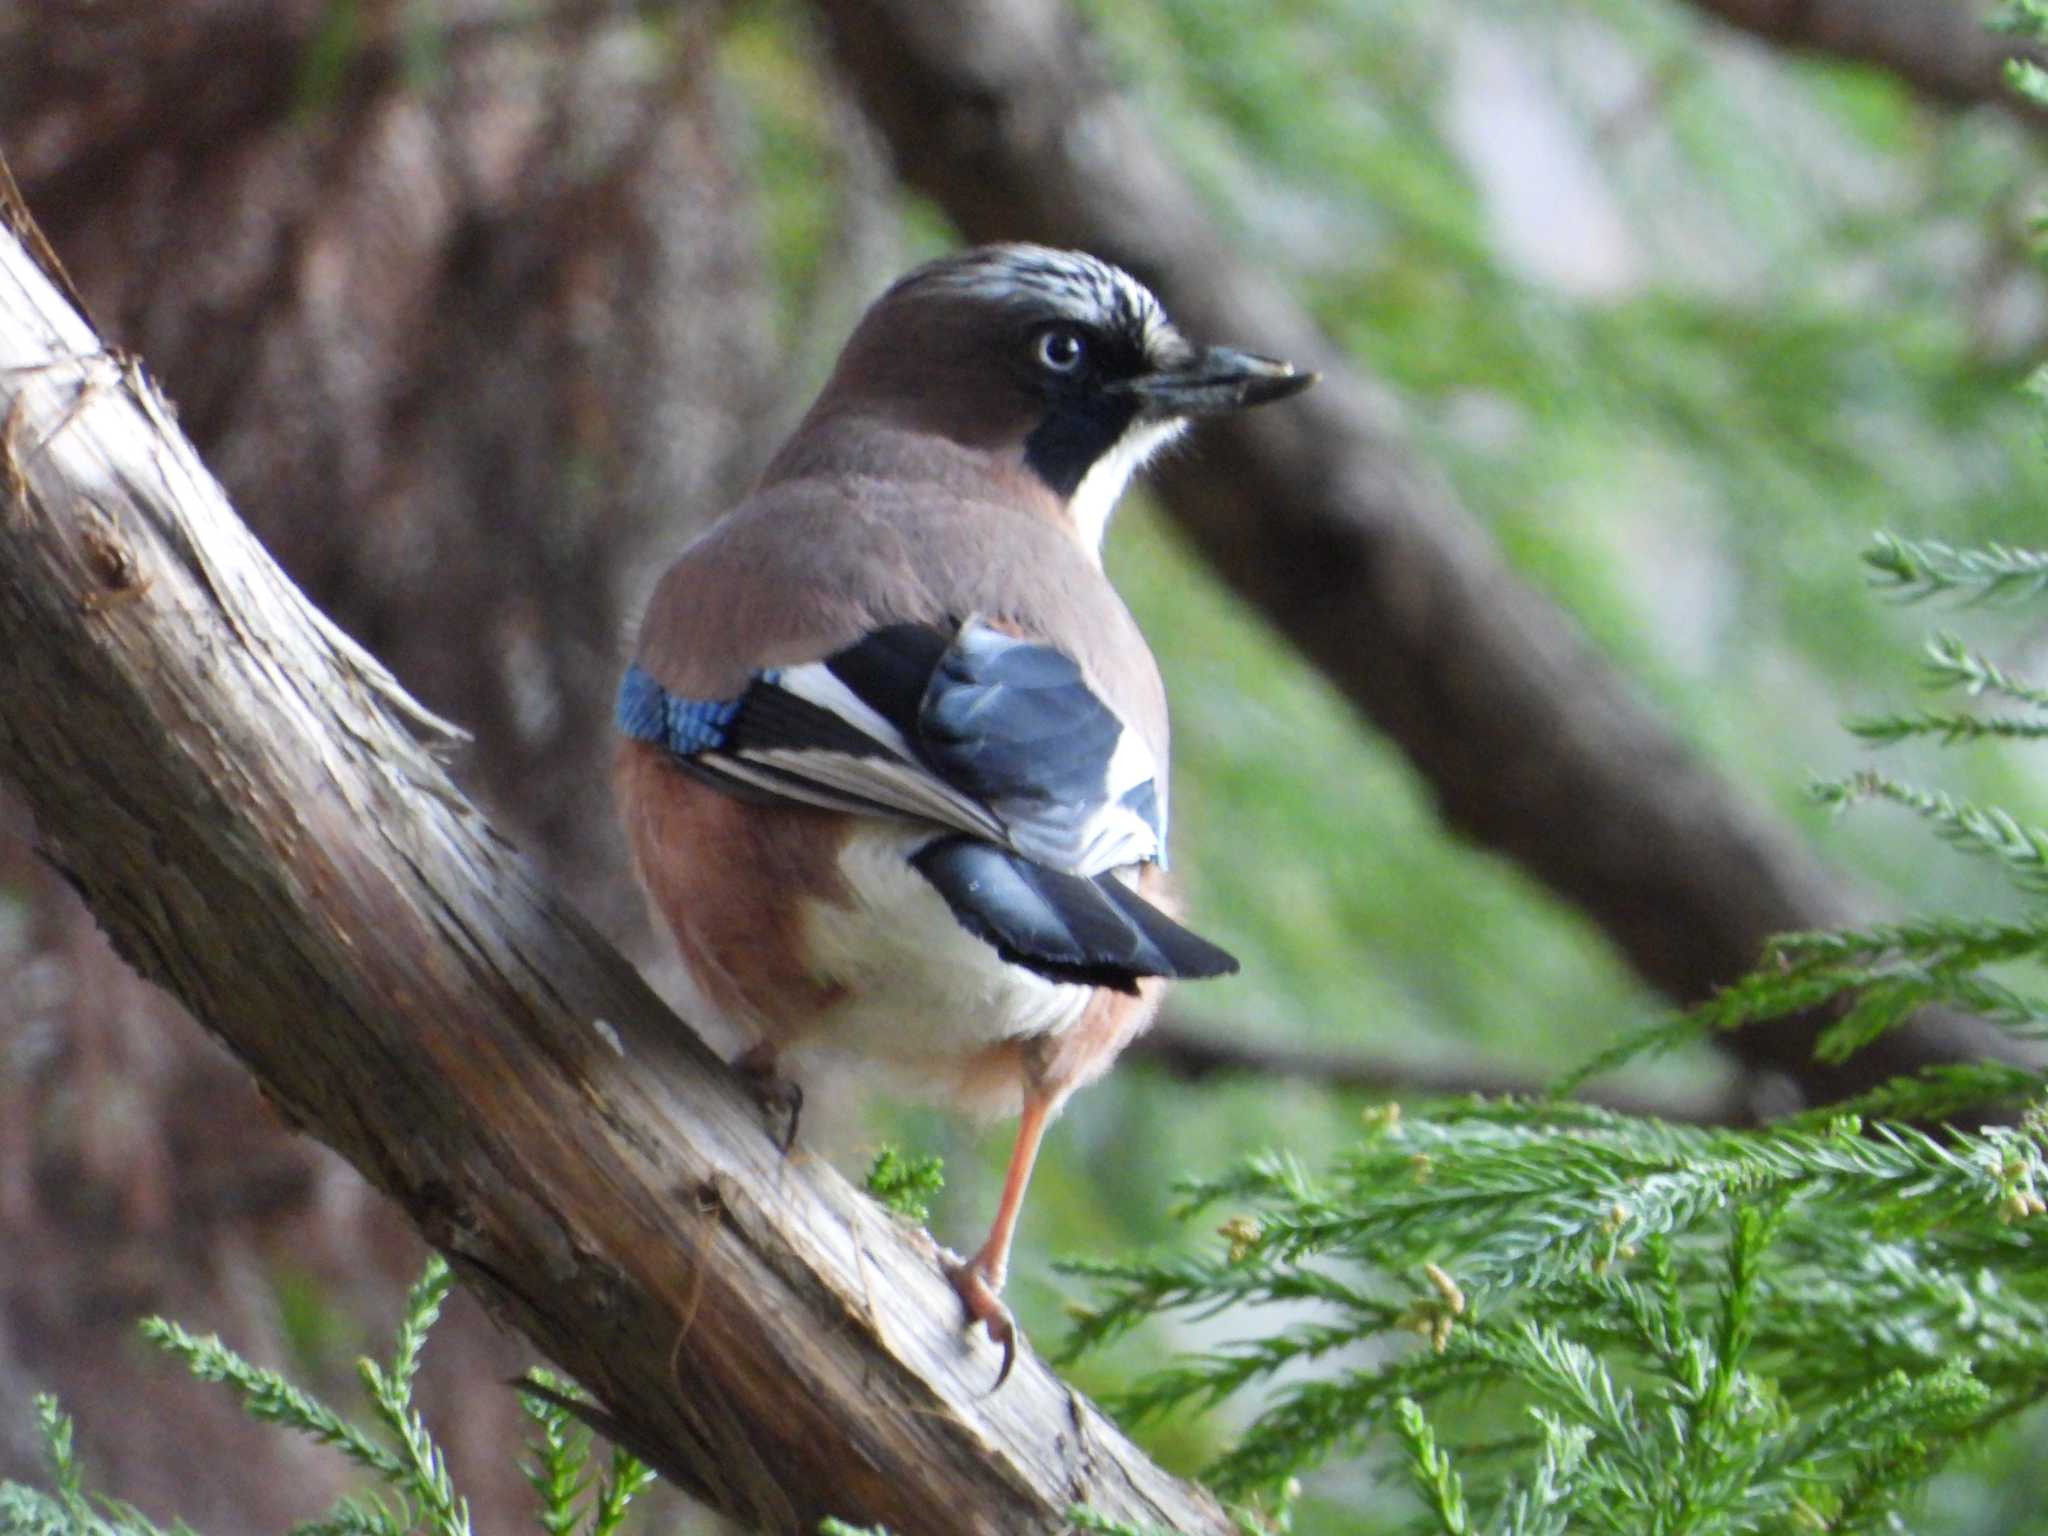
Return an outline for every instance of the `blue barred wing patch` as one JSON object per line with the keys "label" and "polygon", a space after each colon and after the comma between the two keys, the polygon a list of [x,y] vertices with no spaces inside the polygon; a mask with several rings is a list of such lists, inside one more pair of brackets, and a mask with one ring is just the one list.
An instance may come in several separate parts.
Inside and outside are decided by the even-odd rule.
{"label": "blue barred wing patch", "polygon": [[673,695],[638,665],[630,665],[622,677],[615,706],[615,719],[620,731],[631,739],[657,746],[681,758],[718,749],[726,743],[729,729],[741,708],[744,696],[723,700],[686,700]]}

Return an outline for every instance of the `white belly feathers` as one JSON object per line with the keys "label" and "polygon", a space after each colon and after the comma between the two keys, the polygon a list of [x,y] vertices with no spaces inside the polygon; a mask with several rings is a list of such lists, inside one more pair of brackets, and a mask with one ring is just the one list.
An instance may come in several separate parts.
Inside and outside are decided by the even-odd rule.
{"label": "white belly feathers", "polygon": [[803,911],[804,950],[813,975],[841,986],[847,995],[819,1022],[814,1037],[834,1050],[915,1068],[923,1064],[939,1077],[968,1057],[1007,1040],[1059,1032],[1076,1022],[1093,990],[1083,985],[1054,982],[1001,959],[993,947],[964,928],[938,893],[907,861],[932,835],[930,829],[867,821],[856,827],[838,861],[852,896],[848,905],[809,901]]}

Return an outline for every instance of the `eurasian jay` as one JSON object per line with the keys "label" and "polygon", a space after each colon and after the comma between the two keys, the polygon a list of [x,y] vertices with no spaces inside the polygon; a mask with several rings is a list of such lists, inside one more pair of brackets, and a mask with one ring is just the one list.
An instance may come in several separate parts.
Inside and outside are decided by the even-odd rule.
{"label": "eurasian jay", "polygon": [[638,875],[676,942],[697,1002],[752,1042],[735,1064],[765,1090],[798,1102],[777,1072],[784,1053],[812,1044],[866,1058],[953,1103],[1020,1117],[993,1225],[976,1254],[948,1269],[967,1311],[1013,1359],[1014,1327],[999,1297],[1016,1220],[1044,1128],[1072,1091],[1100,1075],[1156,1012],[1165,980],[1232,973],[1237,962],[1167,913],[1168,720],[1162,681],[1148,646],[1100,566],[1104,525],[1129,477],[1192,418],[1283,399],[1314,382],[1285,363],[1185,341],[1148,290],[1122,270],[1082,253],[1010,244],[971,250],[913,270],[866,311],[818,399],[747,498],[687,547],[656,586],[618,696],[617,797]]}

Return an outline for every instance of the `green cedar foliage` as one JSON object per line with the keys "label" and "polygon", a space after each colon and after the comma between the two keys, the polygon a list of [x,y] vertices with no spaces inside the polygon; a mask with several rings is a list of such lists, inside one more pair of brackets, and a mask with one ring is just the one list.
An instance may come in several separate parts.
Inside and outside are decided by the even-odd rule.
{"label": "green cedar foliage", "polygon": [[[1943,1464],[2048,1394],[2048,1072],[1985,1062],[1941,1068],[1755,1130],[1677,1126],[1554,1099],[1370,1110],[1364,1141],[1319,1172],[1274,1153],[1183,1187],[1185,1215],[1225,1214],[1212,1250],[1169,1260],[1068,1265],[1099,1288],[1099,1304],[1079,1315],[1070,1350],[1089,1350],[1160,1314],[1229,1318],[1230,1342],[1152,1371],[1123,1396],[1123,1411],[1141,1421],[1246,1395],[1257,1414],[1205,1473],[1224,1494],[1287,1502],[1302,1477],[1345,1455],[1395,1457],[1420,1500],[1423,1529],[1445,1533],[1890,1531]],[[1865,1046],[1927,1002],[1975,1013],[2020,1036],[2040,1035],[2048,1004],[2023,983],[2048,954],[2048,828],[1868,771],[1816,786],[1823,804],[1889,803],[1923,819],[1946,845],[2004,871],[2026,906],[2016,918],[1936,917],[1778,939],[1756,973],[1698,1009],[1612,1050],[1564,1086],[1649,1049],[1843,1000],[1819,1053],[1834,1060]],[[1946,635],[1929,645],[1928,682],[1950,696],[1940,707],[1855,726],[1873,746],[1922,737],[1950,745],[2048,732],[2048,693]],[[1962,550],[1881,537],[1866,557],[1876,585],[1899,596],[2016,602],[2048,596],[2048,553],[2002,548]]]}
{"label": "green cedar foliage", "polygon": [[[1278,1154],[1185,1186],[1184,1216],[1227,1208],[1217,1250],[1174,1260],[1066,1266],[1099,1285],[1100,1304],[1079,1314],[1069,1353],[1091,1349],[1162,1313],[1230,1317],[1234,1341],[1152,1372],[1124,1395],[1123,1409],[1140,1420],[1265,1388],[1263,1407],[1207,1473],[1224,1493],[1277,1499],[1279,1513],[1246,1523],[1286,1528],[1299,1477],[1338,1455],[1397,1444],[1426,1529],[1446,1533],[1890,1531],[1942,1462],[2048,1396],[2048,1073],[1987,1062],[1942,1067],[1755,1131],[1684,1128],[1565,1102],[1458,1102],[1404,1117],[1395,1105],[1368,1112],[1366,1140],[1319,1175]],[[2040,1035],[2048,1004],[2009,978],[2048,959],[2048,829],[1875,772],[1818,784],[1816,798],[1840,809],[1875,800],[1919,815],[1950,848],[1998,867],[2031,905],[2019,918],[1937,917],[1779,939],[1755,974],[1682,1019],[1657,1025],[1590,1063],[1563,1088],[1652,1049],[1845,999],[1819,1050],[1840,1060],[1933,1001],[1978,1014],[2021,1036]],[[1927,646],[1927,683],[1955,698],[1944,707],[1851,722],[1869,744],[2030,741],[2048,734],[2048,691],[1946,633]],[[1997,545],[1968,549],[1881,536],[1866,556],[1875,586],[1902,600],[2029,601],[2048,595],[2048,553]],[[2048,40],[2048,0],[2014,0],[2002,25]],[[2048,71],[2015,61],[2007,82],[2048,108]],[[1246,1335],[1258,1307],[1281,1307],[1290,1321],[1260,1336]],[[1949,1122],[1993,1111],[2016,1118],[1972,1130]],[[2031,388],[2048,401],[2048,369]]]}
{"label": "green cedar foliage", "polygon": [[[468,1505],[453,1486],[441,1451],[411,1400],[425,1342],[452,1284],[446,1264],[434,1255],[407,1300],[389,1363],[360,1359],[356,1368],[371,1406],[368,1423],[349,1420],[273,1372],[257,1367],[213,1337],[199,1338],[161,1317],[144,1320],[143,1337],[178,1358],[201,1380],[222,1383],[238,1395],[249,1415],[331,1445],[368,1474],[370,1488],[343,1499],[324,1516],[294,1528],[294,1536],[471,1536]],[[523,1469],[537,1496],[536,1520],[546,1536],[617,1536],[633,1498],[653,1481],[653,1472],[623,1451],[614,1450],[601,1472],[593,1462],[591,1433],[566,1408],[566,1384],[535,1373],[540,1392],[521,1396],[534,1432]],[[133,1507],[85,1491],[72,1449],[72,1425],[51,1397],[37,1399],[39,1422],[54,1489],[48,1493],[16,1484],[0,1484],[0,1536],[167,1536]],[[188,1527],[174,1523],[168,1536],[189,1536]]]}

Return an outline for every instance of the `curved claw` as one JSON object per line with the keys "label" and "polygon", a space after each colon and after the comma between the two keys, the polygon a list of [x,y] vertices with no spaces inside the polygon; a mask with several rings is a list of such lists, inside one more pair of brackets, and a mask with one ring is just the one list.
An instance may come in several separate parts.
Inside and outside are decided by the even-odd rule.
{"label": "curved claw", "polygon": [[991,1340],[1001,1346],[1003,1353],[1001,1365],[991,1391],[1001,1389],[1015,1364],[1017,1331],[1010,1311],[1000,1300],[995,1287],[976,1261],[946,1264],[945,1272],[960,1297],[968,1319],[967,1325],[970,1330],[978,1323],[984,1326]]}
{"label": "curved claw", "polygon": [[786,1157],[792,1149],[797,1134],[804,1102],[804,1090],[798,1082],[779,1074],[773,1052],[757,1046],[744,1052],[732,1062],[733,1067],[742,1077],[763,1114],[772,1119],[785,1114],[788,1120],[782,1134],[774,1137],[781,1154]]}

